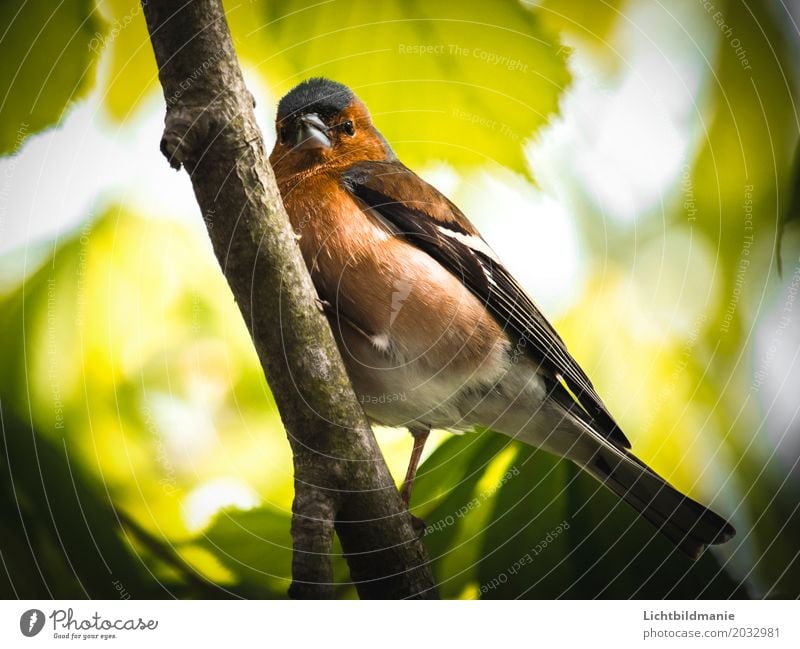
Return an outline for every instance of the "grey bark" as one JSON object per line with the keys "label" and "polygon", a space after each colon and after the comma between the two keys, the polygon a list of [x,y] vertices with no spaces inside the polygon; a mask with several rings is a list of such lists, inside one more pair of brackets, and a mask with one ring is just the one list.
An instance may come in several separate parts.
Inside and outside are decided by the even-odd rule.
{"label": "grey bark", "polygon": [[186,167],[217,257],[247,325],[283,421],[294,455],[295,500],[293,507],[293,579],[291,597],[332,597],[334,588],[330,558],[333,530],[339,535],[357,590],[362,598],[433,598],[437,594],[424,548],[414,532],[378,446],[350,384],[328,324],[322,313],[284,208],[254,117],[252,94],[246,89],[220,0],[143,0],[142,4],[158,67],[167,107],[161,150],[174,168]]}

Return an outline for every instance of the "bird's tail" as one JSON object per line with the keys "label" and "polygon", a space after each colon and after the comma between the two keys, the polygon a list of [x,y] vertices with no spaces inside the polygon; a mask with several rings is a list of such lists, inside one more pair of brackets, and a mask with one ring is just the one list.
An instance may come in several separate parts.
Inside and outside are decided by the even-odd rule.
{"label": "bird's tail", "polygon": [[587,450],[587,442],[592,444],[594,450],[585,454],[578,463],[586,470],[636,510],[682,551],[694,559],[698,558],[706,546],[726,542],[736,534],[733,526],[720,516],[677,490],[631,453],[594,436],[590,439],[583,438],[583,451]]}

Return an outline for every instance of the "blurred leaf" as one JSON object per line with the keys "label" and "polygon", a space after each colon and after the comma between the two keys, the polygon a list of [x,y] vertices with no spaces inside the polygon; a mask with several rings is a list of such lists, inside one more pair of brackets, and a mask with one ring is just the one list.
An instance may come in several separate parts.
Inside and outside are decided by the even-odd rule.
{"label": "blurred leaf", "polygon": [[156,61],[148,33],[140,0],[99,0],[98,4],[108,19],[108,32],[102,37],[100,47],[109,53],[109,66],[106,74],[105,105],[112,118],[123,121],[131,116],[139,105],[151,92],[156,90],[158,81]]}
{"label": "blurred leaf", "polygon": [[570,545],[568,532],[572,513],[565,489],[567,464],[544,452],[520,445],[512,464],[514,475],[499,488],[492,513],[482,540],[481,559],[478,575],[480,595],[485,598],[516,598],[521,597],[554,598],[563,594],[565,589],[574,579],[574,566],[569,559]]}
{"label": "blurred leaf", "polygon": [[495,457],[499,453],[511,443],[508,439],[490,432],[458,435],[444,442],[420,467],[415,484],[412,502],[412,512],[425,521],[427,528],[423,540],[431,558],[442,597],[457,597],[472,576],[471,563],[467,558],[475,555],[479,546],[480,526],[474,515],[481,509],[488,511],[481,493],[476,495],[479,483]]}
{"label": "blurred leaf", "polygon": [[[735,462],[723,493],[734,498],[739,532],[731,562],[756,585],[758,594],[797,595],[797,532],[800,519],[796,510],[798,482],[787,477],[788,467],[797,460],[796,454],[777,458],[764,408],[759,404],[756,368],[764,367],[765,359],[756,357],[758,338],[777,335],[764,325],[770,302],[780,299],[775,271],[782,225],[791,219],[793,164],[797,150],[796,91],[790,80],[798,64],[779,22],[787,17],[768,3],[746,3],[732,0],[720,5],[721,26],[710,97],[712,121],[693,169],[692,185],[696,201],[697,227],[717,251],[724,298],[703,337],[708,349],[715,349],[714,361],[702,366],[696,378],[715,425],[722,453]],[[769,409],[776,405],[775,395],[768,397]]]}
{"label": "blurred leaf", "polygon": [[378,4],[364,0],[315,3],[299,1],[276,3],[264,0],[245,5],[228,3],[230,21],[238,52],[269,82],[277,98],[306,77],[325,76],[349,85],[367,104],[378,127],[402,159],[412,166],[435,160],[474,165],[492,161],[527,173],[521,145],[557,111],[559,97],[571,78],[566,66],[567,50],[542,25],[533,11],[516,2],[469,3],[430,2],[413,4],[397,1]]}
{"label": "blurred leaf", "polygon": [[3,532],[0,536],[0,549],[5,570],[0,570],[0,592],[4,597],[41,598],[119,598],[121,588],[132,597],[141,598],[165,597],[169,592],[152,579],[142,557],[136,556],[122,538],[118,517],[107,495],[101,496],[102,490],[71,457],[68,443],[64,440],[58,443],[39,436],[7,408],[0,399],[3,450],[0,454],[0,510]]}
{"label": "blurred leaf", "polygon": [[[230,510],[220,513],[208,530],[194,539],[192,543],[209,551],[238,579],[237,592],[253,597],[266,598],[285,598],[291,581],[292,541],[290,532],[291,518],[289,514],[271,507],[263,507],[246,511]],[[354,590],[346,585],[348,581],[348,570],[337,540],[333,548],[334,578],[338,584],[345,584],[339,588],[338,597],[349,597]]]}
{"label": "blurred leaf", "polygon": [[290,532],[291,519],[289,514],[272,508],[263,507],[246,511],[232,510],[225,511],[218,515],[210,528],[195,539],[193,543],[211,552],[239,581],[240,588],[254,596],[271,598],[285,597],[291,580],[292,542]]}
{"label": "blurred leaf", "polygon": [[571,551],[569,557],[577,578],[565,590],[564,597],[571,598],[599,597],[612,599],[629,598],[652,599],[720,599],[748,597],[746,587],[727,573],[718,559],[717,550],[707,550],[696,563],[688,559],[631,508],[577,467],[569,466],[567,474],[570,510],[574,512],[570,520]]}
{"label": "blurred leaf", "polygon": [[[775,183],[782,178],[780,170],[789,168],[798,140],[798,129],[794,107],[793,89],[785,72],[793,66],[792,56],[769,3],[745,3],[737,0],[720,3],[721,30],[711,92],[713,122],[704,137],[704,145],[696,161],[692,181],[697,203],[697,224],[715,244],[723,258],[727,281],[733,282],[746,234],[756,239],[774,241],[780,211]],[[751,230],[745,231],[744,207],[746,200],[751,200],[753,221]]]}
{"label": "blurred leaf", "polygon": [[789,197],[786,203],[787,206],[784,211],[776,244],[776,248],[778,268],[779,272],[782,272],[782,265],[781,244],[783,239],[783,235],[788,225],[793,222],[800,221],[800,141],[795,150],[791,172],[791,176],[789,185],[787,189]]}
{"label": "blurred leaf", "polygon": [[3,63],[0,76],[0,155],[16,151],[26,137],[58,122],[68,105],[82,96],[93,83],[100,34],[104,27],[94,8],[94,0],[65,0],[56,4],[45,0],[4,0],[0,5],[0,25],[4,26],[0,40],[0,59]]}
{"label": "blurred leaf", "polygon": [[479,573],[480,583],[479,591],[483,598],[575,598],[722,598],[746,596],[746,590],[723,569],[713,553],[708,552],[696,564],[687,559],[634,511],[596,481],[573,465],[544,452],[522,447],[512,464],[520,473],[500,488],[491,520],[487,524]]}
{"label": "blurred leaf", "polygon": [[560,33],[568,34],[572,37],[580,40],[583,46],[592,48],[593,54],[602,57],[602,63],[611,68],[621,63],[619,52],[615,50],[615,43],[612,37],[612,31],[621,15],[622,0],[605,0],[601,2],[576,2],[572,0],[544,0],[538,4],[539,14],[543,23],[549,28]]}

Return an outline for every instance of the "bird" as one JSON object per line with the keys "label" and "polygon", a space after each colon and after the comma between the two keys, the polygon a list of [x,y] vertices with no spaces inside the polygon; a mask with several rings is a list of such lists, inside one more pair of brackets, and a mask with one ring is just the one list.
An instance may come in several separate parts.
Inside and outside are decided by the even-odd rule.
{"label": "bird", "polygon": [[365,104],[345,84],[314,76],[299,83],[279,100],[276,117],[276,141],[269,159],[291,225],[355,391],[370,422],[410,430],[414,447],[400,492],[404,506],[409,507],[414,479],[431,428],[461,432],[486,428],[574,462],[627,503],[692,560],[698,558],[707,546],[727,542],[736,532],[728,521],[673,487],[632,452],[630,442],[552,324],[458,207],[400,161],[375,125]]}

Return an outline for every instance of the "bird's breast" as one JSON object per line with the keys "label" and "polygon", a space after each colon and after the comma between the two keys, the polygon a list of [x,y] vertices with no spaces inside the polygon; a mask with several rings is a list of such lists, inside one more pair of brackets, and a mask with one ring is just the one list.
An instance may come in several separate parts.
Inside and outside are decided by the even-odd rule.
{"label": "bird's breast", "polygon": [[331,304],[331,323],[353,383],[368,413],[377,420],[393,426],[427,418],[440,427],[457,415],[455,405],[465,391],[484,389],[500,378],[507,368],[509,343],[503,331],[469,290],[437,261],[392,231],[375,215],[364,209],[334,178],[314,176],[299,183],[284,193],[284,200],[304,258],[321,299]]}

